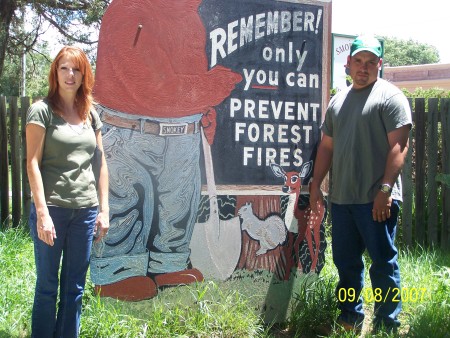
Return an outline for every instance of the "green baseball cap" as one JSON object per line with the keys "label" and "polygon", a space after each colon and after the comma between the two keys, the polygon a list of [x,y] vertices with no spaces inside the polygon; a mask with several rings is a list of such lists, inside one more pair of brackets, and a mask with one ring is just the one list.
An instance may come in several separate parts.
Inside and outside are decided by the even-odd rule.
{"label": "green baseball cap", "polygon": [[359,52],[364,51],[368,51],[374,54],[378,57],[381,57],[382,53],[382,48],[380,43],[378,39],[372,36],[359,36],[353,41],[350,52],[350,56],[353,56]]}

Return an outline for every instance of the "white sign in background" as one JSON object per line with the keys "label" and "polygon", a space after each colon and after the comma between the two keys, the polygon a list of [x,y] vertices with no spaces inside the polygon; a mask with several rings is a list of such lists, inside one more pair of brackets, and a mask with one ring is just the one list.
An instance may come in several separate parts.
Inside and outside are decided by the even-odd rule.
{"label": "white sign in background", "polygon": [[347,58],[350,52],[351,45],[356,36],[341,35],[333,34],[333,40],[332,44],[333,48],[332,54],[333,58],[332,68],[332,89],[341,90],[347,87],[346,77],[347,75],[345,71],[346,70],[345,66],[347,62]]}

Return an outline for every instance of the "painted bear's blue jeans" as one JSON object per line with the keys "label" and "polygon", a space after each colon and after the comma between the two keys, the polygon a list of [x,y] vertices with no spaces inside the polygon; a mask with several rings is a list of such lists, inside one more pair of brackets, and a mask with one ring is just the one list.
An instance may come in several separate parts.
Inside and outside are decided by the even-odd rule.
{"label": "painted bear's blue jeans", "polygon": [[[102,132],[103,136],[103,147],[108,161],[109,182],[110,229],[107,237],[100,242],[94,244],[91,260],[90,277],[95,284],[102,285],[114,283],[131,277],[182,271],[188,267],[190,254],[189,246],[197,216],[201,193],[200,157],[201,137],[199,132],[174,136],[156,135],[111,125],[104,121]],[[198,123],[202,114],[172,119],[152,119],[151,122],[178,123]],[[96,108],[102,116],[103,111],[118,118],[132,119],[139,123],[142,117],[122,113],[100,106]]]}
{"label": "painted bear's blue jeans", "polygon": [[[399,202],[394,200],[391,207],[391,217],[384,222],[377,222],[372,220],[372,211],[373,203],[365,204],[339,205],[333,203],[331,207],[332,223],[332,247],[333,259],[339,274],[339,282],[336,289],[336,294],[341,312],[340,319],[348,323],[359,325],[364,321],[364,315],[362,303],[363,299],[374,302],[374,326],[396,327],[400,325],[397,316],[401,310],[400,287],[400,272],[397,260],[398,252],[394,243],[395,239],[399,209]],[[363,253],[366,249],[372,261],[369,271],[371,282],[371,288],[364,288],[364,268]]]}
{"label": "painted bear's blue jeans", "polygon": [[[78,337],[81,312],[82,300],[93,237],[94,226],[97,214],[97,207],[73,209],[51,206],[47,207],[55,227],[57,237],[54,241],[54,245],[50,246],[38,238],[36,210],[32,203],[30,215],[29,224],[34,244],[34,248],[37,278],[36,283],[34,302],[32,313],[32,337],[40,338],[61,337],[67,338]],[[58,312],[56,308],[59,285],[59,297]],[[61,271],[58,279],[61,257],[62,257]]]}

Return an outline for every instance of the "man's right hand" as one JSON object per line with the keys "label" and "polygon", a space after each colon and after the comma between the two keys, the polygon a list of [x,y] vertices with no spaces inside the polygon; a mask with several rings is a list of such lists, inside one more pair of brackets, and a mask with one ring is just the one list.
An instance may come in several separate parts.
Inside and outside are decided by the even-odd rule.
{"label": "man's right hand", "polygon": [[320,184],[312,182],[311,182],[309,186],[310,199],[310,203],[311,211],[314,213],[318,213],[320,209],[324,204],[324,201],[323,194],[320,188]]}

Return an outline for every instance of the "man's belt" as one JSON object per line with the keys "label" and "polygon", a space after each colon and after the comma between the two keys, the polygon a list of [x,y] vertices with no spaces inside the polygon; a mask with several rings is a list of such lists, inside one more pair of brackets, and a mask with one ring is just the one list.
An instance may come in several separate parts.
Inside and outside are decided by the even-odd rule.
{"label": "man's belt", "polygon": [[102,121],[109,124],[117,127],[130,129],[139,131],[143,133],[164,136],[177,136],[189,134],[194,134],[199,132],[199,122],[183,123],[171,123],[152,121],[144,118],[140,119],[129,119],[109,114],[103,109],[100,114]]}

